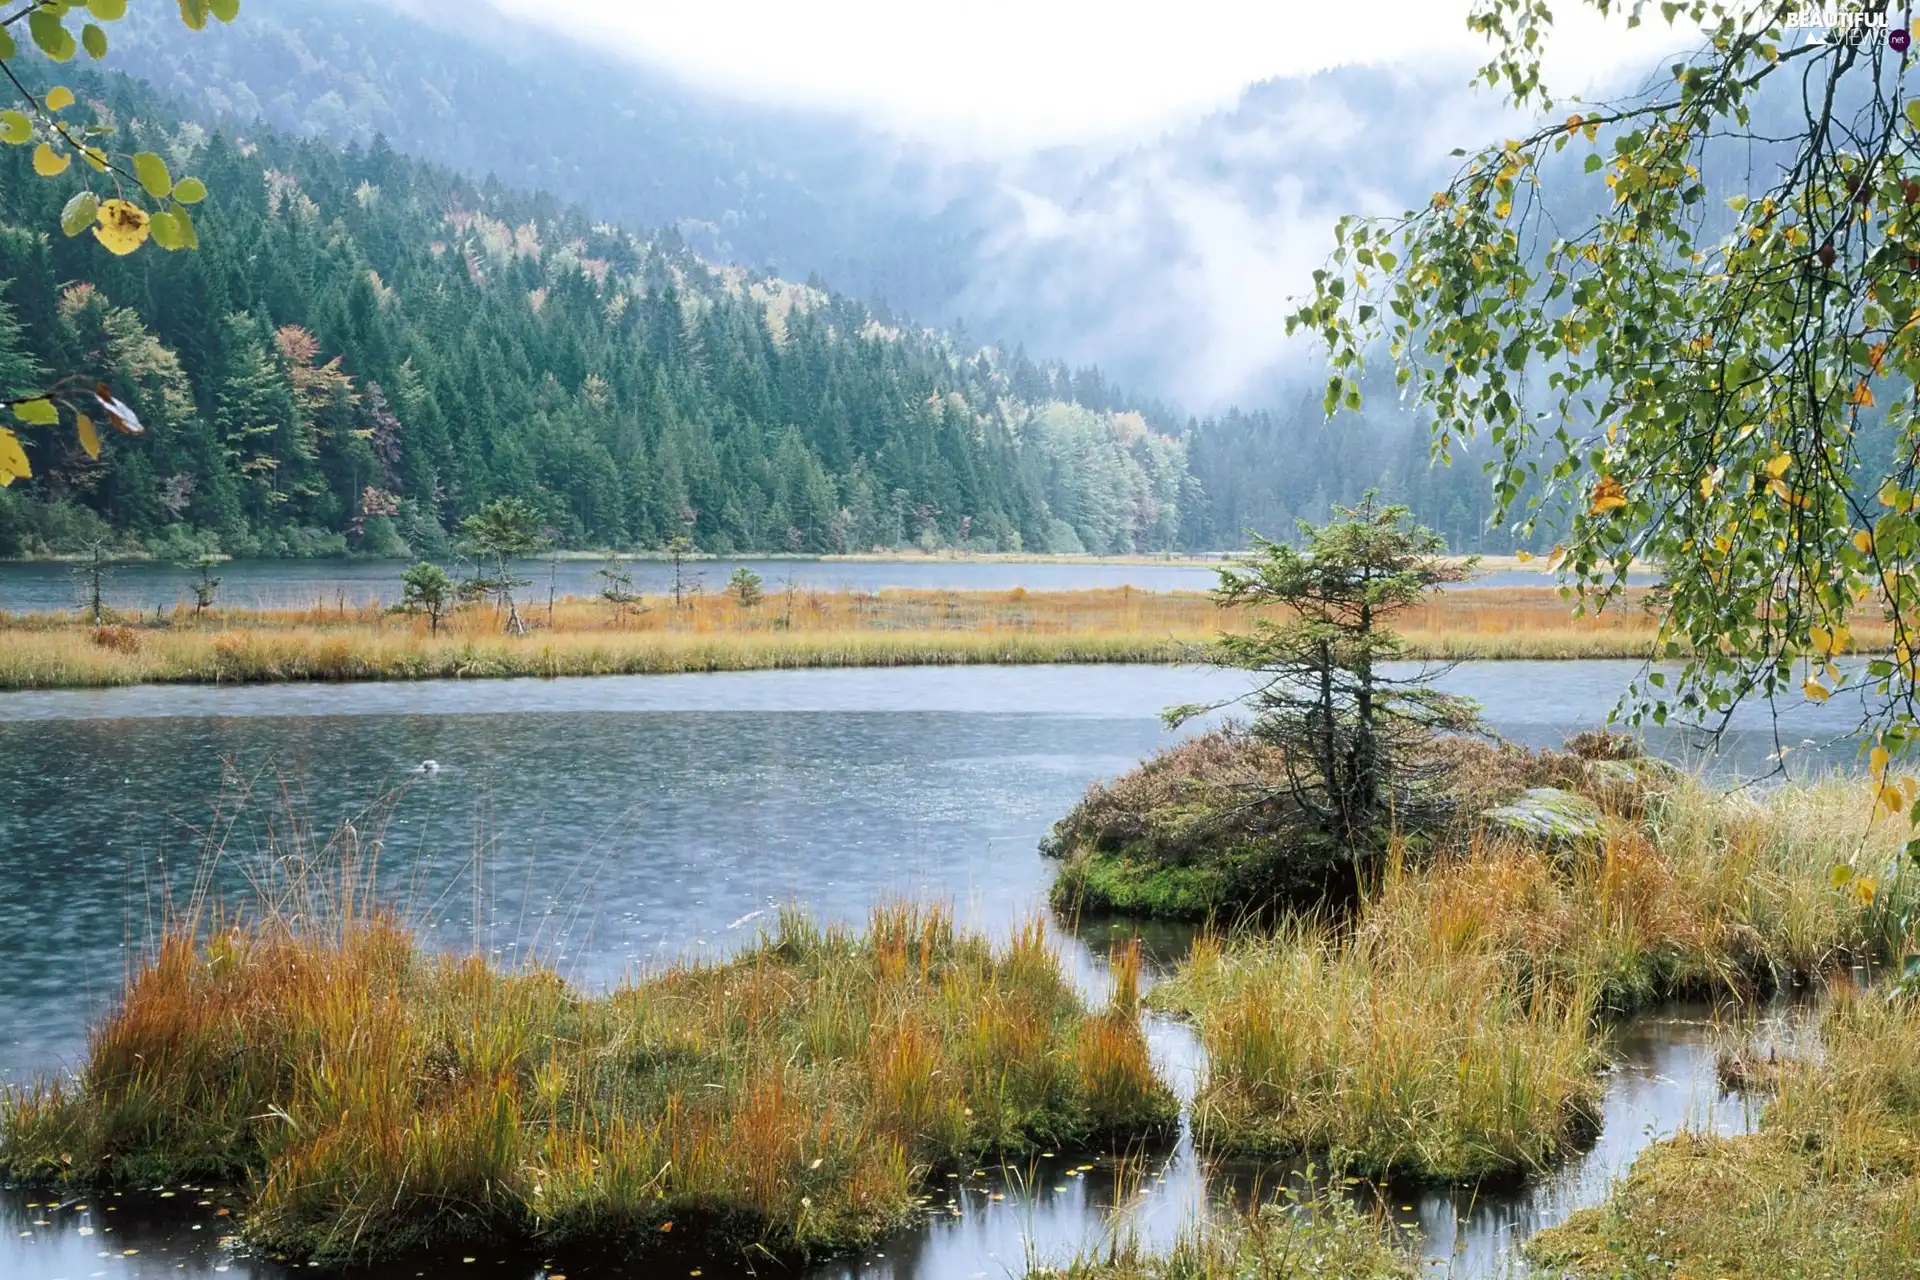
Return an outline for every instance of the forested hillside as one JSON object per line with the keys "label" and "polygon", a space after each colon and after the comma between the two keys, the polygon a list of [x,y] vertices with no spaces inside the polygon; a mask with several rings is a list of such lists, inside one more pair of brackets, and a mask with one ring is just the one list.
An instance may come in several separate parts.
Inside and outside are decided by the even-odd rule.
{"label": "forested hillside", "polygon": [[151,82],[203,123],[232,118],[347,145],[384,132],[396,150],[521,188],[543,190],[630,227],[674,226],[703,257],[804,279],[817,274],[837,290],[985,340],[1102,368],[1131,390],[1199,412],[1270,405],[1300,385],[1280,334],[1287,301],[1331,247],[1331,222],[1348,210],[1394,211],[1423,201],[1451,170],[1450,149],[1502,133],[1496,103],[1463,93],[1466,68],[1353,66],[1250,85],[1231,106],[1139,136],[985,154],[885,132],[886,123],[789,104],[777,107],[682,82],[668,69],[564,36],[565,22],[514,21],[483,0],[247,0],[243,18],[211,40],[198,39],[173,20],[170,5],[135,6],[107,65]]}
{"label": "forested hillside", "polygon": [[35,479],[0,494],[0,555],[60,549],[106,529],[159,551],[432,553],[458,519],[492,497],[514,493],[536,503],[561,545],[653,545],[686,531],[705,549],[828,552],[914,544],[982,549],[1114,552],[1175,547],[1194,499],[1182,443],[1118,404],[1099,377],[970,349],[822,290],[704,264],[670,232],[649,237],[589,220],[546,197],[512,193],[402,158],[382,144],[345,150],[250,129],[243,139],[172,122],[150,90],[120,78],[80,83],[81,105],[210,184],[197,251],[111,259],[90,237],[68,240],[54,231],[67,185],[31,178],[24,149],[0,154],[0,377],[21,390],[52,372],[98,371],[147,421],[145,437],[111,440],[97,462],[61,431],[28,432]]}

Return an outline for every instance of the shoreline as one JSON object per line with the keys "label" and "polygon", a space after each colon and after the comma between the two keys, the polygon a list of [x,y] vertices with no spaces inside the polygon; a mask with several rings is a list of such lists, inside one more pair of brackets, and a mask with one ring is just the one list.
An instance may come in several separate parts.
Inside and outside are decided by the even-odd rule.
{"label": "shoreline", "polygon": [[[1216,569],[1249,555],[1248,549],[1102,555],[1028,552],[921,551],[903,550],[833,553],[749,552],[718,553],[700,550],[684,557],[687,563],[752,562],[844,564],[913,564],[1060,565],[1092,567],[1158,567]],[[217,564],[389,564],[403,567],[424,558],[440,564],[458,557],[392,557],[354,554],[318,557],[256,557],[219,554],[212,557]],[[626,551],[569,549],[526,558],[526,562],[599,563],[616,556],[627,562],[668,563],[673,558],[660,548]],[[1538,572],[1545,583],[1553,578],[1543,557],[1523,558],[1514,554],[1488,554],[1477,557],[1484,572]],[[79,566],[89,559],[78,552],[19,557],[0,557],[0,567]],[[139,551],[115,553],[106,562],[113,566],[180,566],[178,559]],[[1457,564],[1474,557],[1448,554],[1443,560]]]}
{"label": "shoreline", "polygon": [[[577,597],[523,608],[527,634],[505,635],[500,613],[481,605],[448,614],[436,633],[426,619],[371,605],[263,611],[175,609],[171,614],[127,616],[99,628],[66,615],[0,615],[0,690],[24,690],[176,683],[224,684],[669,674],[794,668],[1198,662],[1207,643],[1250,622],[1242,610],[1222,610],[1203,593],[1106,588],[1034,593],[1019,588],[1003,591],[892,589],[880,592],[770,592],[751,606],[720,592],[673,603],[667,596],[647,596],[617,624],[607,604]],[[1409,659],[1448,660],[1651,658],[1656,634],[1652,619],[1631,608],[1578,619],[1550,587],[1459,588],[1411,610],[1402,633]]]}

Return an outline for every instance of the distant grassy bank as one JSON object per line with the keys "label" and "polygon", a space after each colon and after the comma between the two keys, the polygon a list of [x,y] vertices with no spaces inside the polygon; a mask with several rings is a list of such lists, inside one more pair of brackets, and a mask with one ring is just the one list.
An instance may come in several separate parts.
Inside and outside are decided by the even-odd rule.
{"label": "distant grassy bank", "polygon": [[[142,683],[222,683],[649,674],[781,668],[965,664],[1174,662],[1224,630],[1247,626],[1247,612],[1219,610],[1205,594],[1118,588],[1053,592],[888,590],[877,593],[771,590],[752,608],[718,592],[691,597],[678,606],[666,597],[650,597],[618,626],[600,600],[573,599],[522,606],[531,633],[507,636],[494,609],[473,607],[454,614],[433,635],[426,620],[368,605],[273,611],[212,610],[130,615],[100,629],[69,615],[0,616],[0,689],[95,687]],[[1406,613],[1404,632],[1413,656],[1446,659],[1646,658],[1654,646],[1654,621],[1633,603],[1598,617],[1575,619],[1554,589],[1527,587],[1451,591]]]}
{"label": "distant grassy bank", "polygon": [[1086,1010],[1037,922],[1000,947],[958,931],[941,910],[879,909],[864,933],[822,928],[791,912],[759,947],[727,963],[683,965],[598,997],[576,992],[548,969],[503,970],[480,957],[435,956],[389,915],[356,911],[333,924],[277,915],[253,926],[176,932],[129,982],[119,1009],[94,1031],[83,1076],[6,1094],[0,1110],[0,1175],[37,1182],[126,1185],[210,1181],[251,1189],[243,1233],[273,1255],[336,1264],[462,1246],[613,1249],[635,1256],[667,1247],[784,1260],[860,1245],[908,1221],[930,1181],[990,1156],[1137,1142],[1174,1124],[1177,1103],[1153,1070],[1137,1016],[1138,947],[1115,954],[1116,991],[1106,1009]]}

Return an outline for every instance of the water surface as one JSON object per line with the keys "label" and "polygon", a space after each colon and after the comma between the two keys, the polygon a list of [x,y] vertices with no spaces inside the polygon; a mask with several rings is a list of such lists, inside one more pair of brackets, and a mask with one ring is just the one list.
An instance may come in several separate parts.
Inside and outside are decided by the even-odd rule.
{"label": "water surface", "polygon": [[[88,1020],[107,1006],[161,911],[203,883],[244,899],[248,865],[314,848],[292,833],[354,823],[362,848],[378,848],[385,884],[429,938],[510,958],[536,952],[592,987],[679,955],[724,953],[748,943],[784,903],[799,902],[828,919],[858,921],[880,900],[909,897],[950,901],[963,919],[997,934],[1041,907],[1051,870],[1034,846],[1093,779],[1115,775],[1174,739],[1156,717],[1167,704],[1224,699],[1245,686],[1243,676],[1193,668],[1095,666],[814,671],[591,679],[240,687],[186,686],[1,694],[0,891],[0,1081],[76,1064]],[[1018,1274],[1030,1256],[1053,1260],[1103,1240],[1120,1205],[1125,1229],[1164,1243],[1203,1208],[1277,1172],[1206,1168],[1183,1138],[1125,1177],[1108,1161],[1084,1175],[1047,1162],[964,1181],[921,1228],[811,1274],[949,1280]],[[1397,1214],[1464,1275],[1490,1274],[1515,1239],[1595,1198],[1649,1135],[1685,1122],[1739,1127],[1748,1117],[1712,1081],[1711,1038],[1696,1010],[1625,1032],[1599,1146],[1557,1176],[1516,1196],[1389,1193]],[[0,1277],[283,1275],[226,1243],[214,1198],[173,1188],[174,1195],[77,1198],[54,1210],[33,1193],[0,1192]],[[1499,663],[1456,666],[1445,684],[1481,701],[1494,728],[1517,741],[1545,747],[1604,718],[1635,663]],[[1850,713],[1833,705],[1788,710],[1787,736],[1840,744],[1825,758],[1845,763]],[[1177,1085],[1190,1092],[1200,1056],[1186,1029],[1157,1019],[1149,1028],[1156,1055]],[[1757,770],[1775,745],[1773,726],[1757,712],[1728,739],[1716,768]],[[1097,995],[1109,924],[1061,939],[1071,970]],[[538,1274],[537,1260],[509,1257],[456,1265],[518,1280]],[[1160,962],[1178,958],[1185,933],[1159,929],[1147,939]],[[1652,745],[1680,756],[1698,744],[1665,732]],[[568,1274],[619,1274],[568,1262]]]}

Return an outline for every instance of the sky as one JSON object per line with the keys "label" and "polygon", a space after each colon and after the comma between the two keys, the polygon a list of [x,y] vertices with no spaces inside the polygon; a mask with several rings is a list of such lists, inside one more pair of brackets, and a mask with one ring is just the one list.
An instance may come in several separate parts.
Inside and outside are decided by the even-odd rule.
{"label": "sky", "polygon": [[[1123,138],[1174,120],[1228,105],[1253,81],[1359,62],[1476,64],[1485,44],[1464,28],[1470,0],[973,0],[964,5],[928,0],[703,0],[695,4],[660,4],[629,0],[485,0],[504,14],[560,30],[713,88],[769,103],[844,109],[891,131],[987,151]],[[1666,31],[1628,33],[1618,19],[1604,24],[1575,0],[1567,0],[1549,62],[1549,84],[1575,92],[1675,44]]]}

